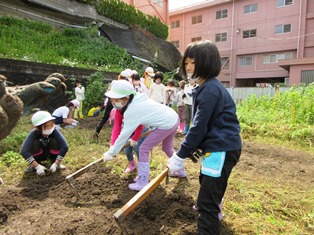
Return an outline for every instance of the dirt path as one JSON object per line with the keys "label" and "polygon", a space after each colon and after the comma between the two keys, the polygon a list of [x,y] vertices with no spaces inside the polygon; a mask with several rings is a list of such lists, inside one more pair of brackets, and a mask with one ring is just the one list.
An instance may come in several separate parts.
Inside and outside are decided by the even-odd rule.
{"label": "dirt path", "polygon": [[[120,229],[113,218],[113,214],[121,208],[131,198],[136,194],[127,188],[127,184],[131,182],[134,175],[127,178],[112,173],[111,168],[102,166],[82,175],[77,181],[76,187],[81,196],[80,201],[76,200],[68,184],[64,182],[64,177],[72,172],[48,176],[43,178],[31,177],[27,176],[17,185],[5,185],[0,187],[0,234],[108,234],[121,234]],[[127,229],[130,234],[196,234],[196,227],[197,213],[192,209],[199,187],[197,174],[190,174],[186,180],[171,179],[168,185],[164,183],[159,187],[123,221],[122,225]],[[313,172],[313,156],[300,151],[264,145],[252,142],[245,141],[240,162],[236,167],[238,172],[244,172],[265,177],[265,180],[271,180],[276,175],[276,180],[284,182],[288,179],[295,184],[304,184],[314,187]],[[224,234],[234,234],[228,226],[228,219],[222,225]],[[189,162],[187,167],[191,166]]]}

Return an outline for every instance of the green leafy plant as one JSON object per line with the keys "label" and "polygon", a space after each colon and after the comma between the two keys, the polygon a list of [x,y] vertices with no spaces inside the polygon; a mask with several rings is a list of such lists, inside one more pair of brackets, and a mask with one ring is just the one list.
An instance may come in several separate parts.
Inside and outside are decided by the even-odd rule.
{"label": "green leafy plant", "polygon": [[0,56],[4,58],[8,58],[52,64],[63,65],[73,67],[90,68],[105,71],[120,71],[127,67],[132,62],[132,58],[125,49],[120,48],[104,38],[99,36],[97,27],[87,27],[84,29],[66,27],[62,29],[54,28],[50,24],[39,23],[34,21],[3,16],[0,19]]}
{"label": "green leafy plant", "polygon": [[242,134],[250,135],[258,135],[272,137],[283,140],[292,140],[301,142],[306,140],[306,144],[310,143],[310,146],[314,140],[314,130],[313,126],[314,122],[314,106],[312,101],[314,96],[314,83],[307,86],[302,85],[293,87],[288,91],[282,93],[280,92],[276,93],[274,97],[266,96],[259,98],[255,96],[251,96],[246,100],[242,101],[237,107],[237,112],[241,125]]}

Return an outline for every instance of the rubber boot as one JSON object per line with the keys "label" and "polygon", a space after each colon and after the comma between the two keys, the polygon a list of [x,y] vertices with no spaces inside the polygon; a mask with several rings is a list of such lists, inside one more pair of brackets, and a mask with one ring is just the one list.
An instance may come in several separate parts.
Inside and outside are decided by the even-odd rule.
{"label": "rubber boot", "polygon": [[189,125],[185,125],[184,135],[185,133],[185,136],[188,132],[190,128],[190,126]]}
{"label": "rubber boot", "polygon": [[185,123],[180,123],[179,126],[179,133],[183,134],[184,132]]}
{"label": "rubber boot", "polygon": [[150,167],[150,163],[148,162],[138,162],[138,177],[136,181],[136,183],[129,184],[129,189],[136,191],[140,191],[142,189],[147,185],[149,181]]}

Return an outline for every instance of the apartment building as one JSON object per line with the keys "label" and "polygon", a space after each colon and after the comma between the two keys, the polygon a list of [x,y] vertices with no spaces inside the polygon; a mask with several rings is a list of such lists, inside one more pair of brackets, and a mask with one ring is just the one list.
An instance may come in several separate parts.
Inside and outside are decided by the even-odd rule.
{"label": "apartment building", "polygon": [[[148,15],[153,16],[155,16],[160,19],[162,23],[167,24],[169,23],[169,6],[168,4],[169,0],[123,0],[123,2],[133,6],[137,9]],[[171,0],[174,1],[176,0]]]}
{"label": "apartment building", "polygon": [[170,33],[169,40],[183,53],[187,45],[192,42],[206,39],[215,42],[221,52],[222,69],[219,79],[226,87],[240,87],[255,86],[259,84],[268,84],[285,83],[289,85],[314,82],[314,0],[208,0],[210,1],[169,12],[169,19]]}

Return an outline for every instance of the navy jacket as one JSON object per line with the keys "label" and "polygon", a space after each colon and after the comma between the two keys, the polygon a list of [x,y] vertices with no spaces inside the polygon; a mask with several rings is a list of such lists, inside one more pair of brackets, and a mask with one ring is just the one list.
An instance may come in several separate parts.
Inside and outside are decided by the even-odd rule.
{"label": "navy jacket", "polygon": [[186,158],[190,152],[194,151],[197,149],[201,149],[203,153],[209,152],[228,151],[237,150],[242,148],[242,144],[240,134],[240,127],[238,119],[236,115],[236,106],[230,94],[216,78],[210,78],[206,82],[200,86],[196,87],[193,91],[193,112],[192,125],[185,139],[182,143],[177,155],[182,158]]}

